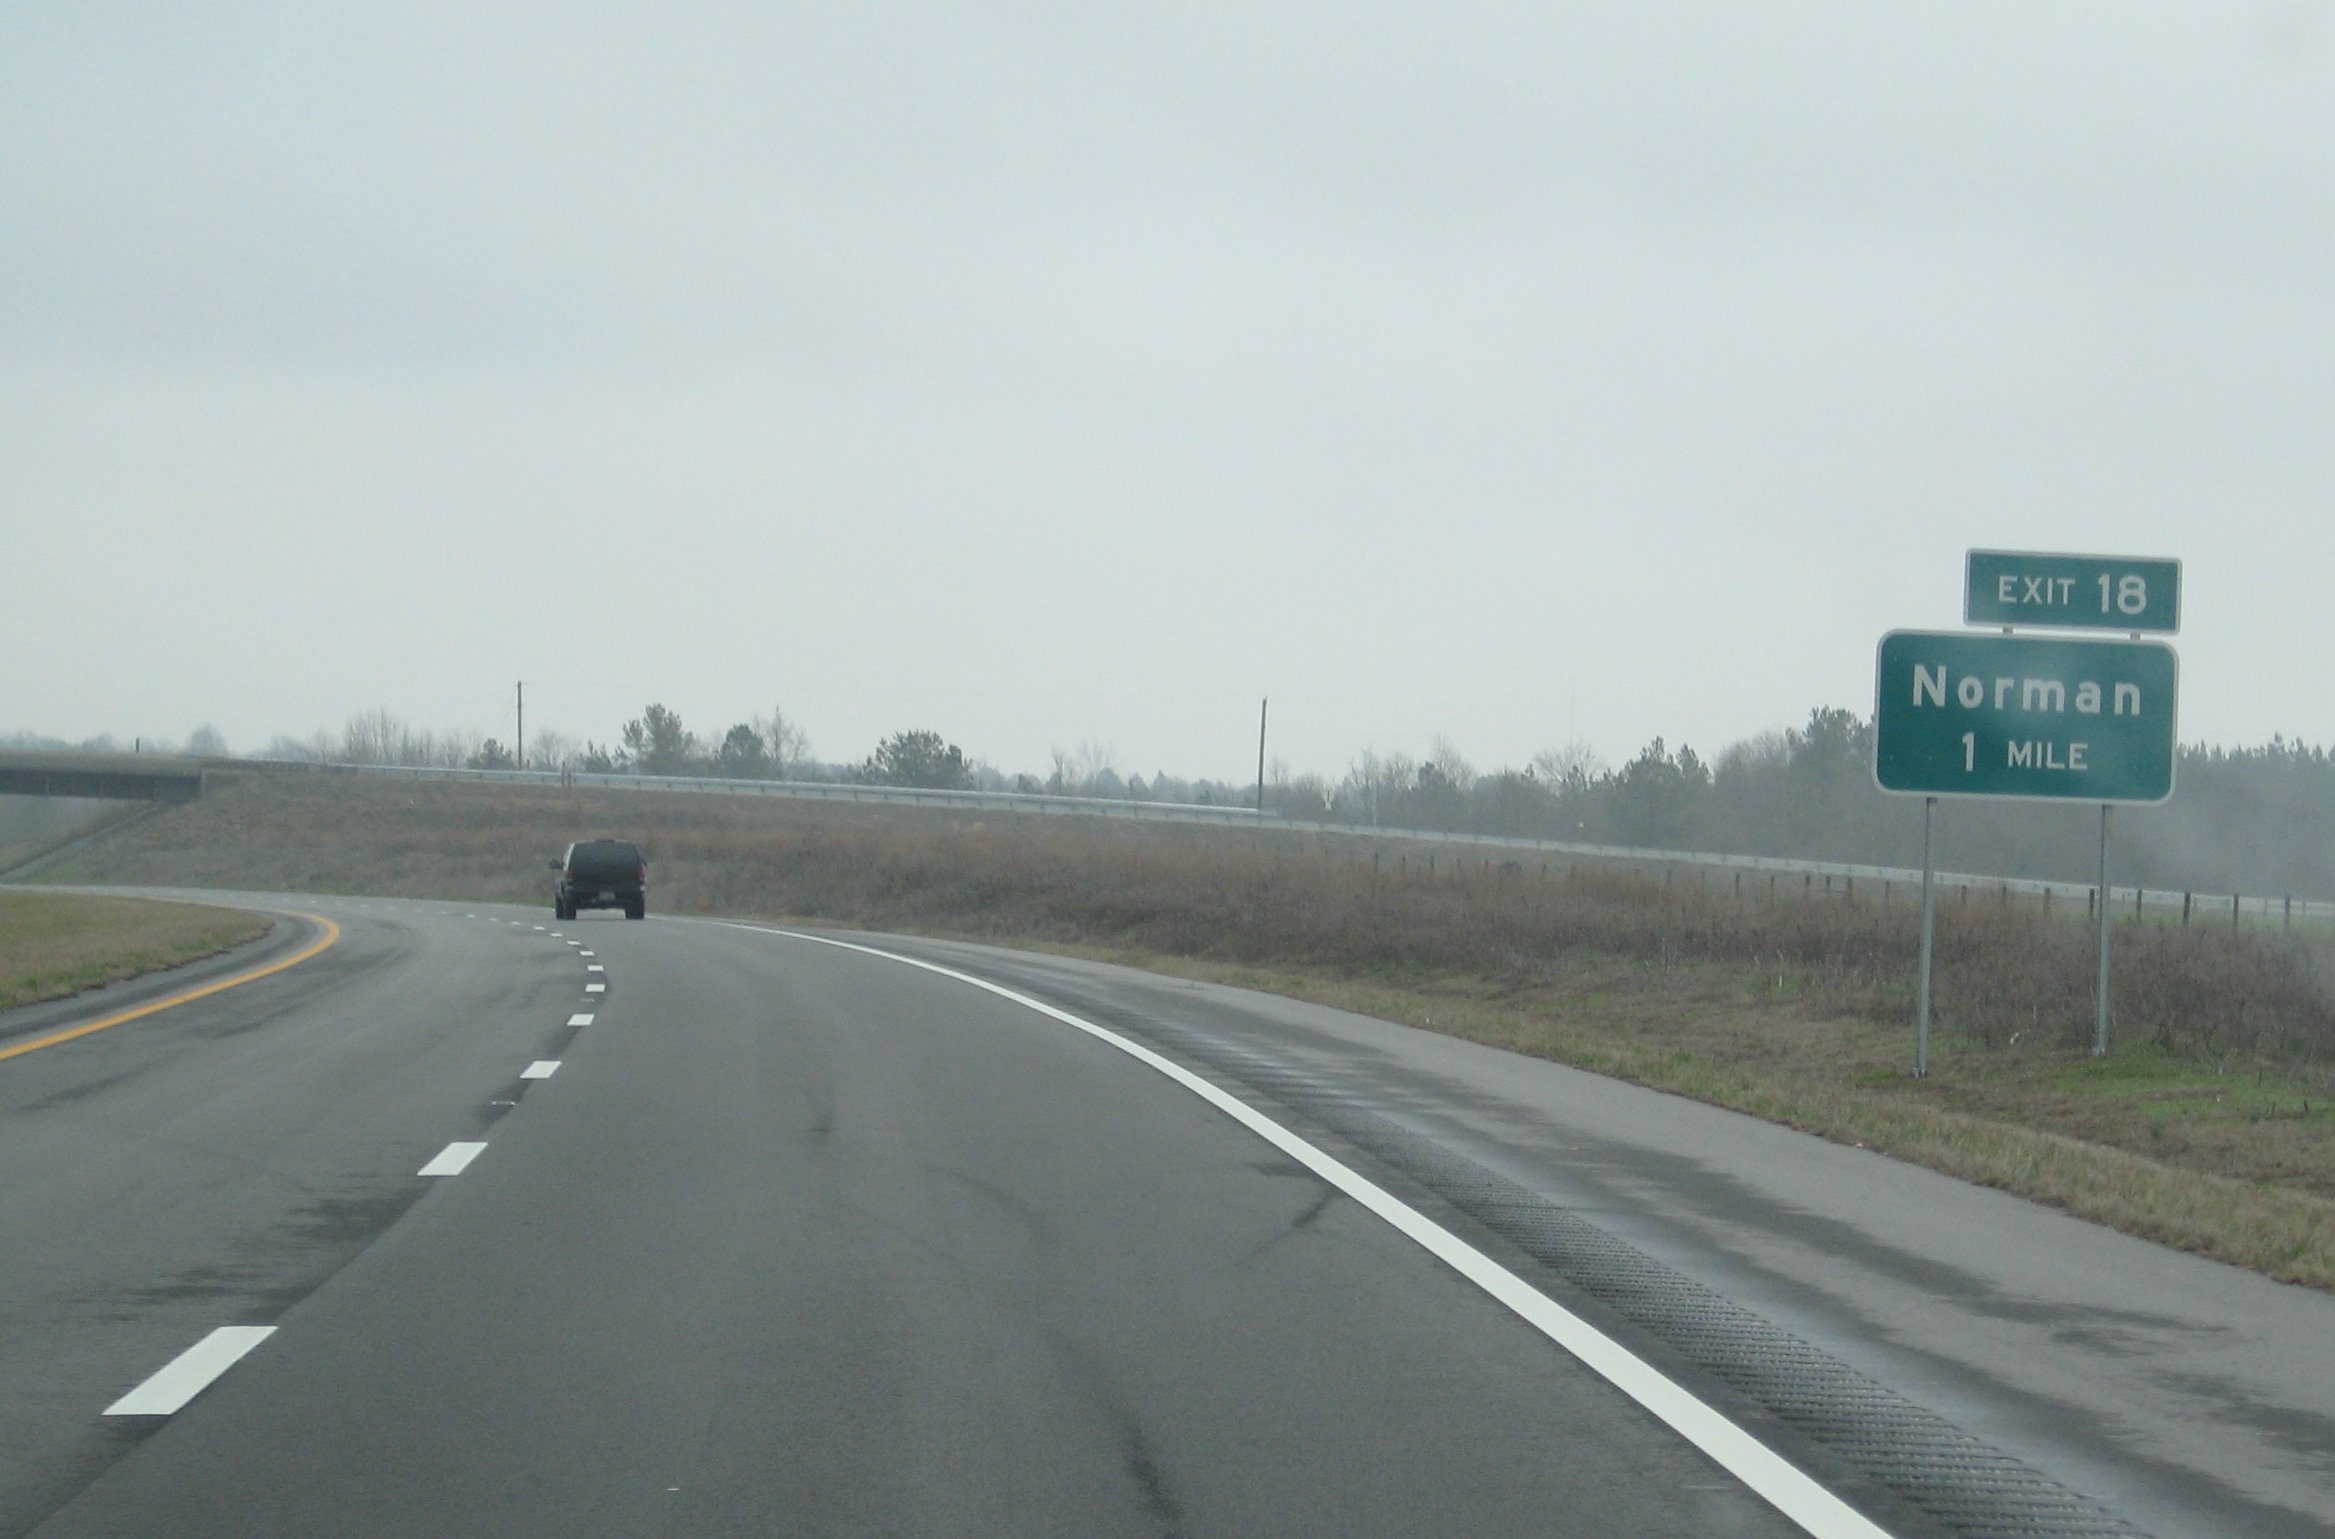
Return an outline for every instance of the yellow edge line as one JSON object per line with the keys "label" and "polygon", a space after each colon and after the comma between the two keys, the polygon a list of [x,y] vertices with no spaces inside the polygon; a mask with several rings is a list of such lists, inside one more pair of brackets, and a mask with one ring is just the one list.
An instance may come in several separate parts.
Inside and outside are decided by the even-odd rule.
{"label": "yellow edge line", "polygon": [[292,915],[323,926],[324,934],[317,941],[290,957],[178,994],[0,1049],[0,1062],[58,1045],[279,973],[308,960],[334,945],[341,936],[341,929],[331,921],[315,914],[296,913]]}

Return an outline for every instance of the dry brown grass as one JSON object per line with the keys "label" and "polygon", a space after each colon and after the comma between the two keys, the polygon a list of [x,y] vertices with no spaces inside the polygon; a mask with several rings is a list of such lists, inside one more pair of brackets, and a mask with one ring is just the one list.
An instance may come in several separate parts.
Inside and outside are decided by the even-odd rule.
{"label": "dry brown grass", "polygon": [[[2110,1087],[2134,1077],[2130,1061],[2101,1066],[2054,1051],[1947,1050],[1931,1079],[1917,1081],[1908,1073],[1909,1031],[1830,1013],[1806,996],[1747,993],[1731,969],[1653,971],[1590,961],[1541,987],[1502,990],[1462,977],[1378,981],[1312,969],[1217,963],[1108,948],[1068,947],[1103,959],[1298,997],[1554,1060],[1737,1110],[2048,1203],[2096,1222],[2305,1285],[2335,1289],[2335,1163],[2327,1111],[2262,1120],[2151,1117],[2149,1101],[2112,1094]],[[2144,1051],[2138,1078],[2192,1090],[2211,1079]]]}
{"label": "dry brown grass", "polygon": [[317,780],[258,781],[129,830],[58,873],[59,877],[548,901],[548,860],[572,837],[637,838],[652,861],[652,906],[669,911],[760,914],[1050,946],[1254,984],[1561,1060],[1872,1147],[2295,1281],[2335,1287],[2335,1023],[2314,943],[2272,933],[2117,925],[2118,1054],[2090,1060],[2092,949],[2080,916],[1958,906],[1940,916],[1935,1074],[1917,1083],[1908,1074],[1917,917],[1908,909],[1783,889],[1711,892],[1640,871],[1472,860],[1462,872],[1336,836],[770,799]]}
{"label": "dry brown grass", "polygon": [[199,905],[11,890],[0,892],[0,1010],[68,996],[92,987],[197,960],[256,938],[272,925],[266,916]]}

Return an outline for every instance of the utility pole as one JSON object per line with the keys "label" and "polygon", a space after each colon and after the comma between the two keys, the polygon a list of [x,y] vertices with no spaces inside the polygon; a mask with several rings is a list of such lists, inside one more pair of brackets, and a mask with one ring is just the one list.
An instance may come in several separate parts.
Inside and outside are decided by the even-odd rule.
{"label": "utility pole", "polygon": [[1269,697],[1261,698],[1256,801],[1256,809],[1261,817],[1264,810],[1265,768],[1266,760],[1266,726]]}
{"label": "utility pole", "polygon": [[524,770],[524,681],[518,681],[516,687],[517,696],[516,709],[516,738],[514,750],[515,763],[517,768]]}

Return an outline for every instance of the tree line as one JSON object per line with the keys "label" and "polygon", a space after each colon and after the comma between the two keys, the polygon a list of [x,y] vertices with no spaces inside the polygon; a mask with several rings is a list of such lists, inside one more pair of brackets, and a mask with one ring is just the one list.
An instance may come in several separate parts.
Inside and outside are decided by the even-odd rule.
{"label": "tree line", "polygon": [[[1710,760],[1658,737],[1625,764],[1609,768],[1581,747],[1542,754],[1524,768],[1478,773],[1446,743],[1424,760],[1363,753],[1337,783],[1311,775],[1269,786],[1267,804],[1287,818],[1626,846],[1909,867],[1921,864],[1921,799],[1881,792],[1873,778],[1874,722],[1849,710],[1822,707],[1800,727],[1738,742]],[[2195,744],[2178,750],[2174,798],[2160,807],[2120,807],[2113,815],[2111,882],[2164,889],[2335,898],[2328,830],[2335,827],[2335,753],[2274,738],[2267,746],[2231,749]],[[2079,882],[2096,880],[2100,828],[2097,804],[1942,800],[1937,815],[1937,860],[1942,869]]]}

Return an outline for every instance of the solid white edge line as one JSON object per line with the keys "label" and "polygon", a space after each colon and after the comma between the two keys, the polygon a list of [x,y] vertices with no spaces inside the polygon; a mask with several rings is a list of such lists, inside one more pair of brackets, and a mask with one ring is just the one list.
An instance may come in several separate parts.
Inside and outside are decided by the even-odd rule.
{"label": "solid white edge line", "polygon": [[103,1411],[108,1416],[167,1416],[175,1413],[275,1331],[274,1326],[226,1326],[218,1327]]}
{"label": "solid white edge line", "polygon": [[1326,1153],[1222,1089],[1143,1045],[1050,1004],[972,974],[875,947],[795,931],[717,920],[724,927],[816,943],[919,968],[978,988],[1072,1027],[1117,1048],[1170,1078],[1310,1169],[1448,1265],[1658,1418],[1816,1539],[1892,1539],[1883,1529],[1720,1413],[1622,1346],[1453,1233]]}
{"label": "solid white edge line", "polygon": [[461,1173],[488,1145],[482,1141],[456,1141],[450,1143],[416,1174],[423,1176],[449,1176]]}
{"label": "solid white edge line", "polygon": [[590,1013],[579,1012],[571,1015],[566,1024],[571,1027],[591,1025],[595,1017]]}
{"label": "solid white edge line", "polygon": [[548,1079],[559,1069],[561,1060],[538,1060],[530,1064],[522,1073],[520,1077],[524,1080],[537,1080]]}

